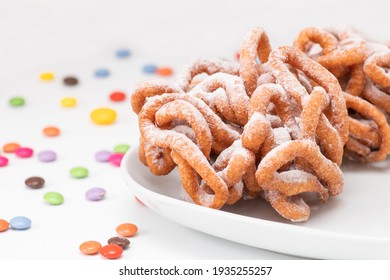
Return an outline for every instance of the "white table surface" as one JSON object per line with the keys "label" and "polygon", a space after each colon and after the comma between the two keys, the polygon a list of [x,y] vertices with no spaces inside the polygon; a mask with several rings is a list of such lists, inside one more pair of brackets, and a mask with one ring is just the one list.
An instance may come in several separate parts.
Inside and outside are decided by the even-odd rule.
{"label": "white table surface", "polygon": [[[33,148],[36,153],[50,148],[58,153],[58,161],[51,163],[40,163],[36,156],[22,160],[11,155],[9,166],[0,169],[0,218],[8,220],[15,216],[23,215],[32,219],[32,227],[25,231],[9,230],[0,234],[0,259],[101,259],[101,256],[85,256],[77,250],[80,243],[91,239],[104,243],[115,234],[115,227],[124,222],[133,222],[139,226],[139,232],[131,241],[131,247],[123,253],[122,259],[288,259],[295,258],[227,241],[188,229],[163,218],[137,202],[121,176],[119,169],[108,164],[95,162],[94,153],[102,149],[112,149],[117,144],[124,143],[135,144],[138,140],[137,121],[128,101],[116,104],[108,100],[109,93],[115,90],[122,90],[129,94],[132,88],[139,82],[150,77],[142,73],[142,66],[148,63],[172,66],[177,72],[187,62],[200,57],[210,58],[219,57],[232,59],[246,31],[253,26],[262,26],[268,33],[272,46],[290,44],[299,31],[306,26],[352,25],[375,39],[382,40],[390,39],[388,9],[387,1],[367,1],[363,3],[343,4],[333,0],[315,2],[311,1],[197,1],[112,1],[63,1],[39,0],[33,1],[0,1],[0,145],[14,141]],[[90,110],[106,105],[118,111],[118,118],[115,124],[105,127],[94,125],[89,118]],[[106,199],[99,202],[86,201],[84,194],[90,187],[104,187],[107,191]],[[58,191],[65,196],[65,204],[58,206],[45,205],[42,196],[47,191]],[[34,175],[42,176],[46,181],[45,187],[37,191],[26,188],[23,180]],[[69,168],[81,165],[90,169],[90,177],[80,180],[69,178]],[[43,137],[41,130],[49,124],[61,127],[62,135],[56,138]],[[8,99],[18,94],[26,99],[26,106],[14,109],[8,105]],[[76,108],[62,108],[59,104],[61,97],[72,96],[79,100]],[[67,75],[75,75],[81,82],[77,87],[64,87],[61,79]],[[38,78],[42,71],[53,71],[57,77],[53,82],[43,83]],[[96,79],[92,73],[99,67],[106,67],[112,72],[108,78]],[[115,51],[120,48],[129,48],[133,55],[126,59],[115,58]]]}

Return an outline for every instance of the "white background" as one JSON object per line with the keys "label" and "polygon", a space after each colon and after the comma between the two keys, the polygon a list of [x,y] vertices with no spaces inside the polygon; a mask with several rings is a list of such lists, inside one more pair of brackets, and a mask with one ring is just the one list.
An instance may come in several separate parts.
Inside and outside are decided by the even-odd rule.
{"label": "white background", "polygon": [[[138,136],[136,118],[128,103],[114,104],[108,100],[108,93],[117,89],[129,93],[138,82],[149,77],[142,73],[142,66],[147,63],[172,66],[177,72],[187,62],[200,57],[215,57],[232,58],[247,30],[255,26],[262,26],[268,33],[273,47],[284,44],[290,44],[301,29],[308,26],[352,25],[374,39],[386,41],[390,38],[389,1],[344,2],[331,0],[325,1],[195,1],[51,1],[1,1],[0,2],[0,146],[13,140],[36,150],[53,149],[59,154],[55,163],[39,163],[37,158],[21,159],[9,156],[10,166],[0,169],[0,218],[8,220],[21,214],[32,219],[32,228],[26,231],[9,230],[0,234],[0,259],[101,259],[100,256],[85,257],[78,250],[79,243],[92,239],[105,243],[107,239],[115,235],[115,227],[122,222],[133,222],[139,226],[140,231],[131,241],[131,247],[123,253],[122,259],[287,259],[292,257],[242,245],[220,239],[179,226],[159,216],[137,202],[121,178],[118,168],[94,160],[94,153],[101,149],[111,149],[118,143],[137,143]],[[118,120],[113,126],[102,127],[92,124],[89,119],[90,110],[100,106],[110,106],[118,112]],[[88,202],[84,196],[85,191],[93,186],[107,188],[107,198],[100,202]],[[44,204],[42,197],[46,191],[58,191],[65,196],[65,203],[59,207]],[[31,175],[40,175],[46,179],[45,188],[38,190],[26,189],[23,181]],[[71,179],[67,170],[76,165],[88,166],[91,176],[82,180]],[[49,139],[42,136],[41,129],[50,124],[61,127],[63,133],[59,138]],[[75,108],[64,109],[58,104],[63,96],[75,96],[80,104]],[[25,107],[16,109],[8,106],[8,99],[16,95],[24,96],[27,102]],[[80,85],[74,88],[65,88],[60,79],[67,75],[74,75],[80,79]],[[115,50],[127,46],[134,54],[129,58],[121,61],[115,57]],[[112,73],[107,79],[95,79],[92,72],[99,67],[107,67]],[[57,78],[51,83],[41,83],[37,77],[43,71],[53,71]]]}

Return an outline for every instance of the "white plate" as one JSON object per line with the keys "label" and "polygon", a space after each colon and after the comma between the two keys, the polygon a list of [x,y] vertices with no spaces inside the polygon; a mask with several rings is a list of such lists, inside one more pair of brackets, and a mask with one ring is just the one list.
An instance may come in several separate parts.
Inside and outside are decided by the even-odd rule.
{"label": "white plate", "polygon": [[264,200],[241,201],[232,206],[224,207],[220,210],[209,209],[183,200],[180,179],[176,170],[166,176],[154,176],[149,171],[138,159],[138,147],[134,147],[124,157],[121,168],[126,182],[140,200],[158,214],[178,223],[203,232],[225,239],[281,253],[313,258],[326,259],[390,259],[390,160],[374,165],[363,165],[347,162],[342,166],[345,178],[345,187],[343,193],[336,197],[331,197],[327,204],[320,205],[312,204],[312,213],[308,221],[304,223],[292,223],[281,218]]}

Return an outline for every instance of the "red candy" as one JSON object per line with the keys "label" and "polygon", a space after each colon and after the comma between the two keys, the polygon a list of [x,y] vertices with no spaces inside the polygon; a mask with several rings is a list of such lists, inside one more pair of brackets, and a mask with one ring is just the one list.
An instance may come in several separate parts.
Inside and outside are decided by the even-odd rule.
{"label": "red candy", "polygon": [[123,159],[124,154],[120,153],[116,153],[112,154],[109,158],[109,162],[115,166],[118,166],[118,168],[121,164],[122,159]]}
{"label": "red candy", "polygon": [[111,101],[116,102],[120,102],[125,100],[126,98],[126,94],[122,92],[118,91],[111,93],[109,97]]}
{"label": "red candy", "polygon": [[104,257],[110,259],[114,259],[118,258],[122,255],[123,251],[123,248],[120,246],[116,244],[110,244],[103,246],[100,250],[100,254]]}
{"label": "red candy", "polygon": [[15,150],[16,157],[17,156],[21,158],[27,158],[32,157],[33,153],[33,150],[31,148],[25,147],[21,147]]}

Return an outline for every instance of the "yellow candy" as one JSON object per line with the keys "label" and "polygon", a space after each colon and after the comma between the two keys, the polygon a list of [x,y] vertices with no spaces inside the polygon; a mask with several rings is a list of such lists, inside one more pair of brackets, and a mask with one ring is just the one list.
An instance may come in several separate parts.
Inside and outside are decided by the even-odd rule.
{"label": "yellow candy", "polygon": [[54,73],[50,72],[45,72],[40,74],[40,79],[44,81],[50,81],[54,79]]}
{"label": "yellow candy", "polygon": [[116,113],[113,109],[107,108],[97,108],[91,112],[90,117],[93,122],[100,125],[108,125],[113,123],[116,119],[117,114]]}
{"label": "yellow candy", "polygon": [[62,99],[61,102],[60,102],[63,107],[72,107],[76,106],[77,102],[77,99],[76,99],[72,97],[66,97]]}

